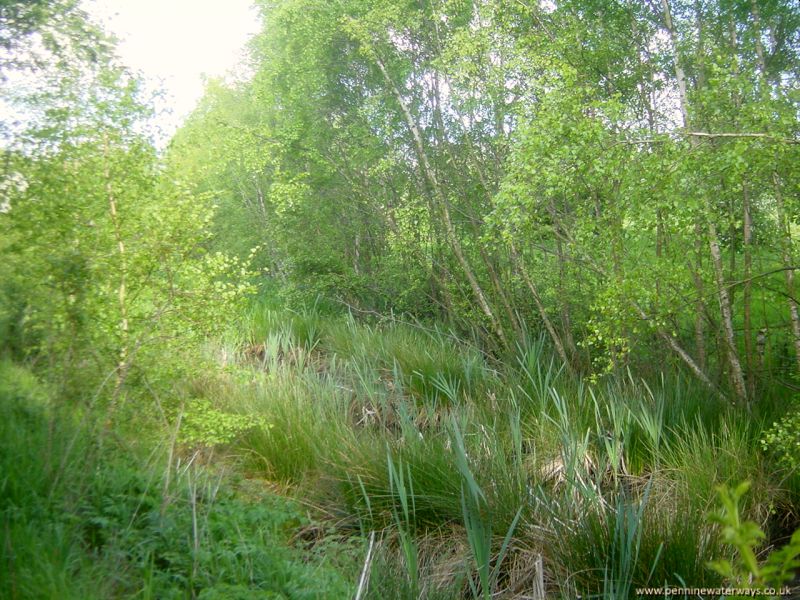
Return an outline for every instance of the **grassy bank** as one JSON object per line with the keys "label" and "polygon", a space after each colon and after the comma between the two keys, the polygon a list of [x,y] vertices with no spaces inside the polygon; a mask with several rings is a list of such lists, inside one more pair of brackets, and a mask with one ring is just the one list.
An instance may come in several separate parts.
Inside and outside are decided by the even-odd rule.
{"label": "grassy bank", "polygon": [[522,598],[631,598],[636,586],[721,586],[727,580],[708,566],[711,560],[741,561],[710,516],[719,506],[716,486],[752,482],[740,511],[770,535],[757,546],[762,553],[784,543],[797,523],[798,477],[781,455],[760,443],[781,408],[777,399],[746,414],[699,390],[675,373],[645,383],[629,373],[592,383],[564,372],[543,342],[534,340],[500,361],[444,331],[390,321],[365,323],[350,317],[278,310],[257,303],[227,335],[207,344],[199,361],[206,366],[175,386],[174,397],[157,399],[158,411],[129,401],[111,430],[95,412],[64,403],[28,369],[3,362],[0,379],[3,543],[0,588],[8,598]]}
{"label": "grassy bank", "polygon": [[293,313],[255,306],[237,337],[213,349],[226,365],[225,371],[203,382],[203,397],[220,413],[255,416],[268,426],[245,427],[224,445],[249,475],[276,481],[313,506],[340,530],[367,538],[374,531],[378,541],[368,598],[461,597],[489,593],[511,598],[546,592],[549,597],[628,597],[637,586],[719,585],[724,579],[708,566],[709,561],[737,557],[709,516],[718,504],[716,486],[752,482],[742,513],[772,534],[760,549],[783,543],[797,522],[797,477],[772,453],[762,451],[761,438],[780,413],[780,400],[765,402],[750,414],[733,408],[674,373],[647,383],[628,373],[593,384],[565,373],[542,342],[534,340],[501,362],[443,331],[390,322],[366,324],[349,317],[325,318],[315,312]]}
{"label": "grassy bank", "polygon": [[124,438],[98,424],[92,415],[59,406],[57,397],[25,369],[0,362],[0,518],[2,522],[0,552],[0,597],[12,599],[73,599],[146,598],[150,599],[323,598],[347,598],[352,585],[349,563],[355,548],[329,541],[309,554],[291,540],[312,524],[300,505],[261,486],[247,485],[222,463],[211,464],[200,454],[181,450],[169,457],[168,448],[137,444],[135,438]]}

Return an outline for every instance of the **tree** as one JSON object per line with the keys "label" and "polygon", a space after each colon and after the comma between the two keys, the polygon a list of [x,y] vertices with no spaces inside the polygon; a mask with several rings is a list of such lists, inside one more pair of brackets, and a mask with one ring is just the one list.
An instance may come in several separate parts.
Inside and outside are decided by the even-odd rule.
{"label": "tree", "polygon": [[[249,290],[248,273],[242,262],[207,250],[213,207],[207,195],[192,195],[175,177],[166,177],[145,129],[150,109],[142,98],[138,80],[108,57],[102,62],[76,63],[43,77],[34,93],[16,96],[22,110],[30,115],[28,126],[5,152],[5,167],[21,185],[6,186],[5,209],[0,218],[3,238],[10,241],[2,247],[5,276],[3,311],[6,328],[15,333],[14,348],[50,365],[59,373],[65,392],[86,393],[88,383],[102,389],[107,382],[114,382],[107,395],[113,408],[125,397],[127,381],[137,364],[150,364],[152,374],[189,365],[178,360],[185,350],[219,327],[239,297]],[[85,375],[85,364],[94,364],[95,381]]]}
{"label": "tree", "polygon": [[[229,89],[215,87],[181,136],[210,135],[226,166],[221,171],[193,141],[183,153],[215,173],[202,175],[199,189],[236,190],[226,201],[257,213],[273,269],[286,289],[325,294],[367,310],[403,310],[479,330],[485,347],[501,354],[526,337],[526,329],[542,328],[563,361],[575,369],[601,372],[670,355],[709,387],[745,406],[768,377],[785,375],[786,363],[776,352],[784,340],[800,350],[800,329],[793,274],[797,132],[798,9],[784,0],[682,0],[639,3],[619,0],[565,0],[546,4],[487,0],[476,2],[319,2],[315,0],[287,0],[263,6],[264,32],[253,43],[254,79]],[[770,315],[763,307],[783,307]]]}

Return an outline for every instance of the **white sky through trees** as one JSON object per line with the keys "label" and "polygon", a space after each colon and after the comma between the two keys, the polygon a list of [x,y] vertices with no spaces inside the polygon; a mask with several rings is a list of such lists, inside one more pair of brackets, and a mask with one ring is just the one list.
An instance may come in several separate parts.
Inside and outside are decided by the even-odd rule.
{"label": "white sky through trees", "polygon": [[157,109],[166,113],[159,116],[158,121],[165,137],[169,137],[196,104],[203,92],[203,76],[220,77],[236,67],[243,56],[245,45],[251,35],[257,32],[259,25],[258,13],[249,0],[122,0],[83,0],[84,8],[110,33],[119,38],[118,53],[123,63],[144,76],[153,90],[164,89],[165,97],[157,101]]}

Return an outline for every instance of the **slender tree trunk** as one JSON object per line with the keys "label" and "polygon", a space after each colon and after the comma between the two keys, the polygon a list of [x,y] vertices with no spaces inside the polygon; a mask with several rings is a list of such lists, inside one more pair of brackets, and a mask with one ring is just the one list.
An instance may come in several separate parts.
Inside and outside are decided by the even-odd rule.
{"label": "slender tree trunk", "polygon": [[[493,262],[483,247],[479,246],[480,255],[487,270],[493,287],[501,303],[518,340],[522,341],[524,337],[521,324],[518,319],[511,301],[503,286]],[[491,202],[492,194],[491,189],[485,176],[484,171],[478,160],[471,142],[465,131],[465,138],[467,142],[468,154],[472,163],[475,168],[488,202]],[[478,226],[470,217],[470,221],[473,225],[473,230],[476,236],[480,236],[480,231]]]}
{"label": "slender tree trunk", "polygon": [[[715,276],[716,284],[728,361],[731,386],[738,402],[742,404],[746,403],[747,393],[741,366],[736,348],[732,319],[732,312],[730,298],[725,282],[720,245],[712,208],[707,194],[703,193],[702,198],[712,264]],[[685,131],[691,131],[691,123],[688,107],[686,80],[681,58],[678,49],[677,33],[674,27],[670,9],[669,0],[662,0],[662,5],[665,25],[669,34],[675,56],[676,79],[678,86],[680,107]],[[696,147],[697,141],[694,137],[690,135],[690,144]]]}
{"label": "slender tree trunk", "polygon": [[696,297],[695,301],[694,332],[697,361],[700,368],[705,372],[707,364],[706,336],[705,325],[705,288],[702,275],[703,263],[702,258],[704,253],[703,252],[702,226],[698,218],[696,219],[694,228],[696,268],[692,269],[692,272],[695,288]]}
{"label": "slender tree trunk", "polygon": [[354,272],[356,276],[360,275],[360,266],[361,255],[360,244],[361,242],[360,237],[360,233],[356,233],[354,241],[354,245],[353,266]]}
{"label": "slender tree trunk", "polygon": [[[719,390],[708,377],[704,370],[694,361],[690,355],[679,343],[676,338],[660,326],[656,326],[656,332],[667,344],[701,382],[717,394],[720,395]],[[640,317],[645,321],[649,321],[650,319],[644,310],[635,302],[631,301],[631,305]]]}
{"label": "slender tree trunk", "polygon": [[[663,253],[664,239],[664,221],[662,208],[656,210],[656,238],[655,245],[656,261],[660,268]],[[660,306],[661,300],[661,283],[660,278],[657,278],[656,283],[656,301]]]}
{"label": "slender tree trunk", "polygon": [[[726,278],[726,282],[734,281],[736,277],[736,249],[734,243],[737,237],[737,210],[732,196],[728,204],[729,225],[728,226],[728,236],[730,248],[729,258],[728,275]],[[736,291],[735,287],[729,287],[730,301],[732,307],[735,303],[735,299]]]}
{"label": "slender tree trunk", "polygon": [[[493,262],[483,246],[479,246],[479,251],[493,287],[518,340],[522,341],[524,337],[521,325],[508,294],[503,286]],[[462,126],[462,132],[466,143],[467,155],[477,174],[489,206],[491,202],[494,187],[489,182],[482,164],[477,155],[468,131]],[[440,75],[436,72],[433,79],[435,105],[433,110],[434,120],[436,124],[437,139],[442,146],[445,142],[441,133],[445,130],[441,110]],[[480,236],[480,230],[474,219],[469,218],[476,236]],[[449,144],[447,150],[454,163],[457,157],[453,155]],[[459,117],[456,121],[461,122]]]}
{"label": "slender tree trunk", "polygon": [[572,366],[563,343],[548,314],[541,300],[541,297],[534,283],[528,274],[520,257],[512,241],[511,248],[511,255],[516,268],[529,290],[536,306],[543,323],[554,345],[559,356],[567,368],[572,370]]}
{"label": "slender tree trunk", "polygon": [[[524,338],[523,331],[517,319],[513,309],[511,303],[494,266],[493,262],[483,246],[479,247],[480,254],[488,273],[490,280],[517,338],[521,342]],[[476,235],[479,234],[476,227]]]}
{"label": "slender tree trunk", "polygon": [[120,344],[115,379],[115,384],[109,409],[108,422],[110,423],[120,397],[127,375],[129,355],[129,329],[127,305],[127,283],[128,273],[127,256],[118,213],[117,200],[114,193],[111,176],[109,143],[108,135],[104,133],[103,162],[103,174],[105,182],[105,188],[109,209],[109,213],[113,228],[119,262],[119,277],[117,291],[118,308],[120,317],[119,325],[120,335]]}
{"label": "slender tree trunk", "polygon": [[506,349],[510,348],[509,342],[499,321],[494,314],[486,296],[476,277],[472,268],[463,250],[451,217],[449,202],[439,183],[425,150],[420,132],[406,103],[397,87],[388,72],[382,60],[376,55],[375,60],[387,84],[390,88],[402,111],[406,124],[413,139],[416,152],[423,173],[439,206],[446,234],[454,254],[467,279],[479,306],[491,325],[494,333]]}
{"label": "slender tree trunk", "polygon": [[661,1],[665,25],[670,38],[675,56],[675,61],[676,81],[678,86],[679,96],[679,102],[683,123],[686,130],[690,130],[687,98],[686,81],[685,73],[678,52],[678,46],[677,33],[674,28],[669,1],[670,0],[663,0]]}
{"label": "slender tree trunk", "polygon": [[263,223],[268,223],[269,221],[268,216],[263,189],[259,181],[256,181],[255,186],[258,200],[258,204]]}
{"label": "slender tree trunk", "polygon": [[553,224],[557,229],[555,238],[559,277],[558,282],[558,288],[560,300],[560,313],[562,324],[562,332],[565,348],[570,357],[573,361],[577,359],[578,355],[577,347],[572,334],[572,328],[569,296],[566,291],[565,283],[566,263],[566,258],[563,247],[562,236],[558,230],[563,229],[562,223],[558,216],[555,205],[551,201],[549,208]]}
{"label": "slender tree trunk", "polygon": [[[695,303],[694,333],[698,365],[705,373],[707,366],[706,331],[706,320],[705,289],[702,275],[703,263],[703,228],[701,218],[697,216],[694,223],[695,251],[696,269],[692,272],[697,296]],[[696,28],[698,33],[698,53],[697,80],[698,86],[703,87],[705,80],[705,44],[702,5],[700,0],[695,0],[694,7]],[[676,56],[676,76],[682,84],[680,88],[680,100],[682,108],[682,114],[684,126],[688,130],[689,126],[688,103],[687,104],[685,77],[681,65],[678,61],[676,38],[672,23],[669,8],[665,2],[665,14],[669,22],[668,27]]]}
{"label": "slender tree trunk", "polygon": [[773,179],[778,217],[780,225],[781,243],[781,252],[784,269],[792,332],[794,339],[794,343],[797,373],[800,373],[800,312],[796,301],[794,279],[793,250],[789,218],[785,210],[780,179],[777,173],[773,171]]}
{"label": "slender tree trunk", "polygon": [[749,192],[746,182],[743,186],[743,237],[744,265],[743,304],[744,326],[745,360],[749,397],[753,398],[755,394],[755,375],[752,333],[752,284],[751,280],[752,266],[752,219]]}
{"label": "slender tree trunk", "polygon": [[697,64],[697,87],[702,90],[705,85],[706,78],[705,69],[705,41],[704,28],[703,9],[701,0],[695,0],[694,11],[695,9],[695,20],[696,24],[698,41]]}
{"label": "slender tree trunk", "polygon": [[733,389],[737,399],[741,403],[747,403],[747,392],[741,365],[736,347],[733,326],[731,305],[723,270],[721,253],[716,228],[708,201],[706,200],[707,223],[709,240],[709,244],[716,283],[718,290],[718,296],[722,319],[722,324],[730,371],[729,375]]}

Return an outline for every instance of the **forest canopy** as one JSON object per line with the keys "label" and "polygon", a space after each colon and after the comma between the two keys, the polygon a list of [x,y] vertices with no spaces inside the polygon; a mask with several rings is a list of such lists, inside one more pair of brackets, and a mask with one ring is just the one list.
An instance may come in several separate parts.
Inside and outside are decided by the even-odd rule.
{"label": "forest canopy", "polygon": [[191,172],[198,190],[220,192],[221,227],[239,228],[238,244],[265,244],[261,259],[285,295],[308,303],[319,295],[364,311],[396,311],[449,322],[463,330],[478,328],[486,348],[510,350],[530,331],[544,331],[564,362],[578,372],[601,372],[664,360],[677,361],[705,385],[745,405],[768,379],[790,383],[800,364],[800,324],[794,291],[798,140],[798,7],[792,2],[721,1],[685,2],[322,2],[299,0],[263,5],[264,30],[252,43],[253,79],[236,85],[211,84],[201,105],[175,137],[168,158],[175,167]]}

